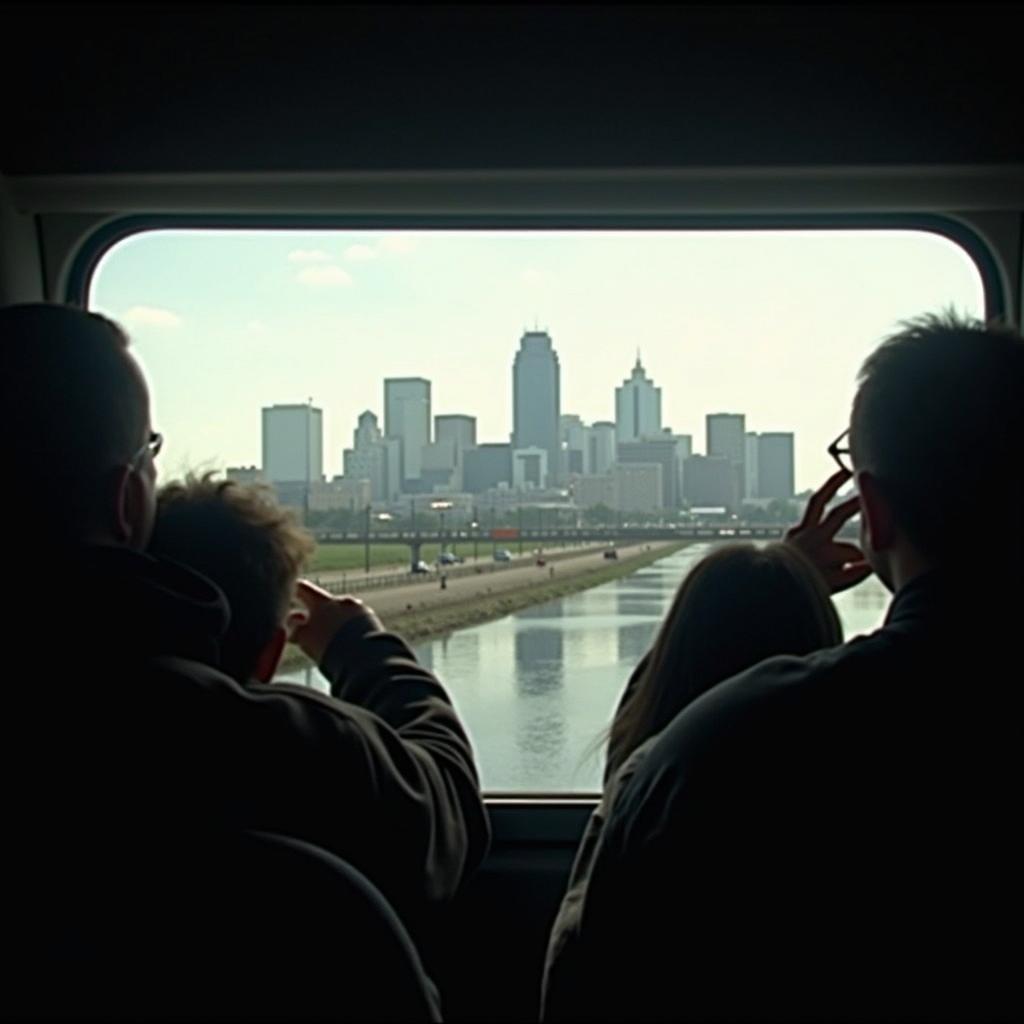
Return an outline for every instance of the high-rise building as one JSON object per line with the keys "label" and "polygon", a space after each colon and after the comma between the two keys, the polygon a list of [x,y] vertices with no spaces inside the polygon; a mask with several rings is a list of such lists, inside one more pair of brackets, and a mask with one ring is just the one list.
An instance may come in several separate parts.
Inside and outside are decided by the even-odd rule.
{"label": "high-rise building", "polygon": [[422,463],[422,448],[431,442],[431,382],[423,378],[386,378],[384,382],[385,436],[401,440],[401,468],[400,472],[403,488],[406,481],[414,482],[420,479]]}
{"label": "high-rise building", "polygon": [[463,486],[466,492],[479,494],[501,485],[510,486],[513,478],[512,467],[512,447],[506,443],[484,443],[464,454],[463,469]]}
{"label": "high-rise building", "polygon": [[677,509],[681,503],[679,446],[675,438],[670,435],[618,443],[616,460],[619,465],[632,464],[657,464],[662,468],[660,477],[662,490],[658,507],[666,509]]}
{"label": "high-rise building", "polygon": [[585,473],[587,438],[588,429],[579,415],[573,414],[563,414],[560,418],[560,440],[564,447],[562,452],[564,461],[563,469],[566,474],[581,474]]}
{"label": "high-rise building", "polygon": [[359,417],[357,426],[353,433],[353,448],[343,450],[343,469],[344,479],[350,481],[366,480],[368,484],[372,501],[390,501],[397,492],[398,488],[392,489],[389,479],[391,458],[389,445],[385,441],[379,428],[376,415],[367,409]]}
{"label": "high-rise building", "polygon": [[737,498],[742,499],[745,494],[746,475],[745,470],[745,416],[741,414],[720,413],[707,415],[706,420],[707,446],[707,456],[727,457],[733,466],[736,477]]}
{"label": "high-rise building", "polygon": [[661,433],[661,389],[654,386],[653,381],[647,378],[638,353],[636,363],[629,378],[615,391],[616,419],[616,438],[619,443],[634,441],[644,437]]}
{"label": "high-rise building", "polygon": [[421,477],[426,492],[430,493],[439,489],[448,490],[461,490],[461,475],[458,471],[460,462],[455,440],[436,440],[422,448]]}
{"label": "high-rise building", "polygon": [[513,426],[512,449],[543,448],[547,453],[549,484],[561,477],[561,449],[559,425],[560,413],[560,369],[557,354],[553,347],[551,338],[546,331],[528,331],[523,334],[513,365]]}
{"label": "high-rise building", "polygon": [[476,447],[476,418],[468,415],[458,414],[449,415],[438,415],[434,417],[434,440],[439,443],[449,441],[454,442],[457,453]]}
{"label": "high-rise building", "polygon": [[737,512],[739,504],[735,466],[728,457],[692,455],[684,464],[684,497],[691,507],[715,507],[724,508],[731,513]]}
{"label": "high-rise building", "polygon": [[548,453],[546,449],[535,446],[530,448],[518,449],[513,449],[512,456],[513,486],[518,489],[543,489],[547,487],[550,474],[548,466]]}
{"label": "high-rise building", "polygon": [[628,464],[618,463],[613,469],[611,474],[615,482],[616,500],[616,508],[624,512],[652,512],[664,507],[663,502],[664,485],[662,464],[656,463],[642,463]]}
{"label": "high-rise building", "polygon": [[371,410],[365,410],[358,418],[357,427],[353,433],[353,448],[357,450],[365,448],[372,444],[381,442],[382,436],[377,417]]}
{"label": "high-rise building", "polygon": [[312,484],[323,479],[322,438],[322,410],[309,404],[276,405],[262,408],[262,470],[264,478],[271,484],[288,483]]}
{"label": "high-rise building", "polygon": [[588,428],[586,441],[587,447],[583,471],[587,474],[602,474],[608,472],[616,459],[616,425],[609,421],[597,421]]}
{"label": "high-rise building", "polygon": [[753,499],[759,497],[759,455],[758,434],[750,432],[746,432],[744,441],[745,471],[744,498]]}
{"label": "high-rise building", "polygon": [[758,468],[759,484],[758,497],[765,498],[791,499],[794,494],[794,434],[789,432],[761,433],[758,440]]}

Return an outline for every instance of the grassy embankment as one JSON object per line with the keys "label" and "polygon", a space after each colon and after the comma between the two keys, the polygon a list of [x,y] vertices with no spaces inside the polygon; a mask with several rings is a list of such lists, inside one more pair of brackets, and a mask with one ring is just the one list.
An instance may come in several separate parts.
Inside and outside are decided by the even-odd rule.
{"label": "grassy embankment", "polygon": [[[464,628],[502,618],[524,608],[573,594],[630,574],[687,546],[691,542],[679,542],[615,562],[604,563],[566,579],[547,578],[536,583],[493,594],[476,594],[464,600],[381,616],[386,628],[400,634],[410,643],[417,643]],[[281,664],[282,669],[298,668],[309,663],[301,651],[289,645]]]}

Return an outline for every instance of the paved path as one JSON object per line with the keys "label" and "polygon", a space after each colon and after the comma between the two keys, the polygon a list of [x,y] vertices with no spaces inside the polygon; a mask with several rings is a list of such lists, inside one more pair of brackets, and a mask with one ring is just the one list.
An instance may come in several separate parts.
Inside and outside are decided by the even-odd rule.
{"label": "paved path", "polygon": [[[531,562],[526,566],[448,580],[446,589],[442,590],[437,579],[427,584],[418,584],[361,592],[356,595],[379,614],[386,623],[388,616],[401,612],[462,603],[480,597],[503,593],[554,580],[564,580],[611,565],[600,550],[582,554],[540,567]],[[667,543],[639,544],[618,548],[620,561],[649,551],[672,546]]]}

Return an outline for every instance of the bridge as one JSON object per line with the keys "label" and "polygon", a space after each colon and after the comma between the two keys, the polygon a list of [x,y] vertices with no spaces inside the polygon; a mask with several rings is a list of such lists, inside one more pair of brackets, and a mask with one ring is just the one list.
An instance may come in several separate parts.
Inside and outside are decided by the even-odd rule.
{"label": "bridge", "polygon": [[789,526],[776,524],[740,525],[631,526],[503,529],[495,531],[452,530],[438,531],[359,531],[339,532],[327,530],[313,530],[318,543],[347,544],[383,543],[424,544],[449,544],[468,541],[489,542],[501,546],[510,543],[584,543],[629,541],[633,542],[693,539],[779,539]]}

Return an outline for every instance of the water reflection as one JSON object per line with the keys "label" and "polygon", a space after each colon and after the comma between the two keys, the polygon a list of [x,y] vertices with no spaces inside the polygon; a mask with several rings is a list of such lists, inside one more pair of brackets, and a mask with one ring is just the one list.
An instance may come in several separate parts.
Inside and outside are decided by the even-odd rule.
{"label": "water reflection", "polygon": [[[421,662],[435,672],[448,689],[471,736],[485,790],[494,793],[523,792],[594,792],[599,790],[604,757],[599,745],[627,678],[649,648],[681,580],[710,548],[708,544],[695,544],[633,575],[414,647]],[[880,626],[891,596],[874,577],[835,599],[847,639]],[[283,675],[286,680],[300,683],[310,677],[305,673]]]}

